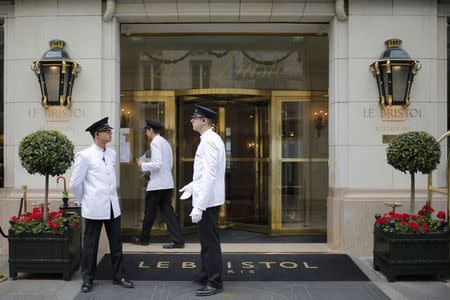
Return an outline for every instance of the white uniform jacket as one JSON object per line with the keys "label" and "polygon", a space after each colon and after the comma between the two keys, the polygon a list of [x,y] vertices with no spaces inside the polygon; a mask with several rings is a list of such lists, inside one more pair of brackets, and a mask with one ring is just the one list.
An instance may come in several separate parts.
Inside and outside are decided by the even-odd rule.
{"label": "white uniform jacket", "polygon": [[[116,188],[116,177],[115,168],[116,154],[115,150],[107,147],[105,151],[94,143],[93,145],[77,153],[70,182],[70,187],[76,198],[81,203],[82,211],[82,217],[89,219],[97,219],[101,220],[110,219],[110,210],[112,205],[114,214],[114,218],[119,217],[121,213]],[[103,156],[105,159],[103,162]]]}
{"label": "white uniform jacket", "polygon": [[225,203],[225,173],[226,157],[224,144],[220,136],[211,129],[209,129],[200,136],[201,141],[195,154],[193,180],[191,184],[192,188],[192,206],[204,210],[209,207],[219,206]]}
{"label": "white uniform jacket", "polygon": [[[151,160],[148,162],[143,161],[141,166],[142,172],[150,172],[150,179],[147,186],[147,191],[167,189],[170,189],[174,187],[173,176],[172,177],[173,158],[172,149],[169,143],[164,138],[157,134],[153,139],[150,145],[151,151]],[[141,158],[145,157],[145,153]]]}

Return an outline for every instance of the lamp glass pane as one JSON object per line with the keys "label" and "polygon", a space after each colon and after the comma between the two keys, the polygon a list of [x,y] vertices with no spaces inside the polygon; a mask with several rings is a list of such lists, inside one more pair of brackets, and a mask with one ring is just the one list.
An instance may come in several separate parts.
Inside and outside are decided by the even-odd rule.
{"label": "lamp glass pane", "polygon": [[389,85],[388,74],[386,70],[386,65],[384,64],[380,66],[381,77],[383,85],[385,100],[386,101],[389,94]]}
{"label": "lamp glass pane", "polygon": [[62,92],[66,102],[67,99],[67,96],[70,96],[69,91],[69,84],[71,76],[70,76],[72,71],[72,67],[69,63],[66,68],[66,72],[63,76],[62,81],[63,79],[62,85],[63,83],[63,88]]}
{"label": "lamp glass pane", "polygon": [[394,65],[393,63],[392,67],[393,87],[393,103],[396,104],[403,104],[405,100],[406,94],[408,75],[410,71],[410,65]]}
{"label": "lamp glass pane", "polygon": [[48,100],[47,100],[49,105],[54,104],[58,105],[59,103],[59,95],[60,73],[60,66],[56,66],[52,65],[53,66],[43,66],[45,76],[45,80]]}

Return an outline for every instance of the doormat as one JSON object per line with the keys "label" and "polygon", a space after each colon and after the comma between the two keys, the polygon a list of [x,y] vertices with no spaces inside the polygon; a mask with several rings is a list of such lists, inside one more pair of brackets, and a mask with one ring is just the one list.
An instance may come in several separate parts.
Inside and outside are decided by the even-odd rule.
{"label": "doormat", "polygon": [[[370,281],[348,255],[344,254],[247,254],[223,254],[223,280],[228,281]],[[156,281],[192,281],[195,275],[200,272],[200,258],[198,254],[152,254],[124,254],[124,264],[127,277],[131,280]],[[99,263],[96,274],[96,280],[112,280],[112,275],[111,259],[110,254],[106,254]]]}

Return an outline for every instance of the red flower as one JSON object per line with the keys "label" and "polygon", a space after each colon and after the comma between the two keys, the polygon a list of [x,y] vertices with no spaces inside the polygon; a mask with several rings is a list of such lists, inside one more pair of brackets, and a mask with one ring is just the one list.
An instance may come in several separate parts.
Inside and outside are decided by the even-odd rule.
{"label": "red flower", "polygon": [[32,211],[33,216],[34,215],[37,214],[41,214],[41,210],[40,207],[34,207]]}
{"label": "red flower", "polygon": [[430,205],[424,205],[421,210],[422,210],[427,213],[431,213],[435,211],[434,210]]}
{"label": "red flower", "polygon": [[412,216],[411,217],[412,220],[417,220],[418,218],[418,216],[416,215],[414,215]]}
{"label": "red flower", "polygon": [[408,224],[408,222],[404,220],[402,220],[401,225],[403,226],[407,226]]}
{"label": "red flower", "polygon": [[440,219],[442,220],[446,219],[446,213],[443,211],[439,211],[436,216]]}
{"label": "red flower", "polygon": [[408,224],[409,227],[413,230],[417,232],[421,231],[420,230],[420,226],[417,223],[410,221]]}
{"label": "red flower", "polygon": [[52,222],[52,225],[53,229],[58,229],[59,226],[58,223],[54,222]]}
{"label": "red flower", "polygon": [[49,215],[49,219],[58,218],[58,219],[61,218],[60,212],[59,211],[57,212],[51,212]]}
{"label": "red flower", "polygon": [[388,223],[392,220],[391,219],[390,217],[383,216],[383,217],[376,219],[376,224]]}
{"label": "red flower", "polygon": [[423,230],[425,230],[423,231],[427,233],[431,230],[430,229],[427,223],[423,223],[422,226]]}
{"label": "red flower", "polygon": [[397,219],[401,217],[401,215],[393,212],[389,212],[389,214],[393,219]]}
{"label": "red flower", "polygon": [[12,216],[10,220],[10,221],[15,222],[19,221],[19,220],[16,216]]}

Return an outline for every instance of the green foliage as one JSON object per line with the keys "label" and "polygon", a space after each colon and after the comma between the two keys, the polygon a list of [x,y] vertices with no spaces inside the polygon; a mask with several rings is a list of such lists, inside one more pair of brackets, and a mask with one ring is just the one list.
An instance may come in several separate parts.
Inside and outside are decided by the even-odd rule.
{"label": "green foliage", "polygon": [[62,194],[62,198],[69,198],[69,193],[67,191],[63,191]]}
{"label": "green foliage", "polygon": [[63,174],[71,165],[74,159],[74,144],[63,134],[54,130],[40,130],[26,136],[21,142],[19,146],[19,158],[20,156],[22,166],[31,174],[38,173],[42,175],[48,175],[55,176]]}
{"label": "green foliage", "polygon": [[412,132],[403,133],[393,140],[389,145],[387,149],[387,162],[396,169],[405,173],[408,172],[412,174],[416,173],[419,171],[424,174],[427,174],[431,172],[436,168],[440,161],[441,151],[438,143],[434,137],[425,132],[412,131]]}

